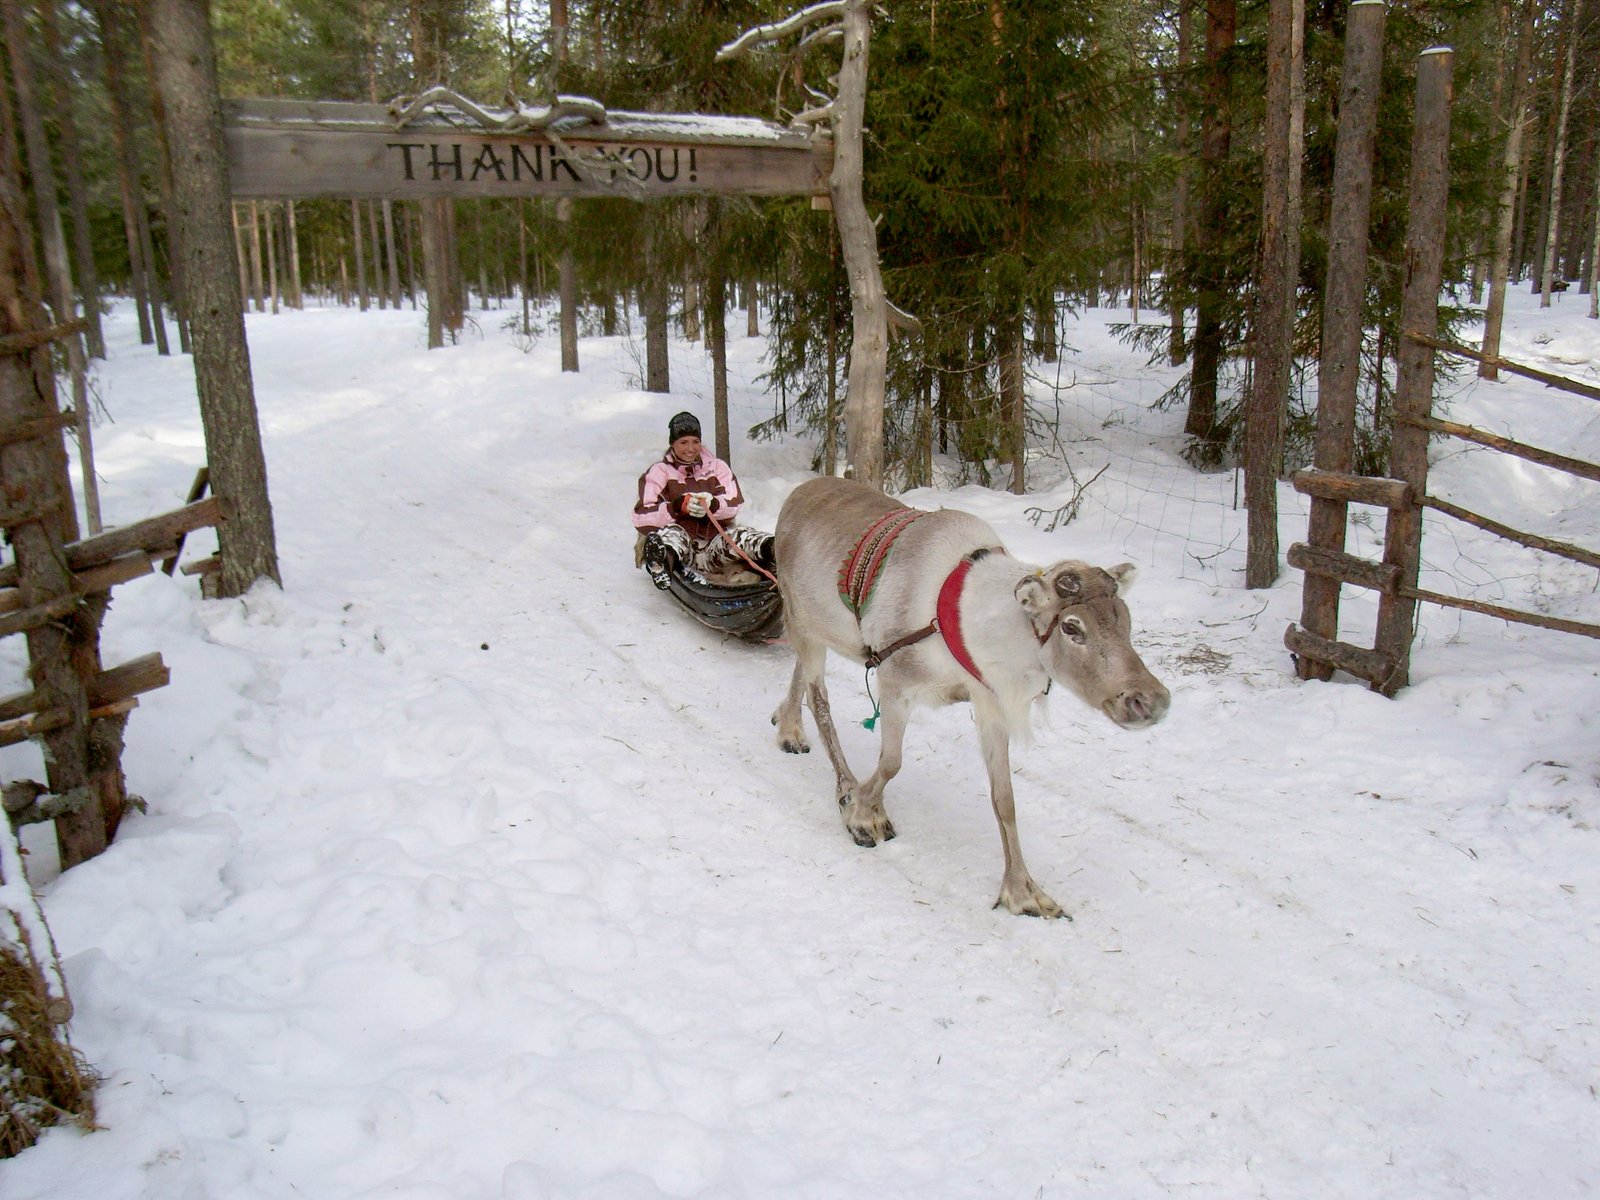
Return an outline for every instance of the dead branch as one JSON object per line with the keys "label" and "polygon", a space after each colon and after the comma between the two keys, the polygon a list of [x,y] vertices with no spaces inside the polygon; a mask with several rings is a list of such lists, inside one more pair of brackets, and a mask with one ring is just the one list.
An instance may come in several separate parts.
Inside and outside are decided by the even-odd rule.
{"label": "dead branch", "polygon": [[1050,518],[1049,524],[1043,528],[1043,532],[1052,532],[1060,525],[1069,523],[1076,518],[1083,498],[1089,487],[1109,469],[1109,462],[1086,482],[1078,485],[1074,476],[1075,489],[1072,498],[1065,504],[1052,511],[1036,507],[1025,510],[1025,515],[1036,527],[1045,516]]}

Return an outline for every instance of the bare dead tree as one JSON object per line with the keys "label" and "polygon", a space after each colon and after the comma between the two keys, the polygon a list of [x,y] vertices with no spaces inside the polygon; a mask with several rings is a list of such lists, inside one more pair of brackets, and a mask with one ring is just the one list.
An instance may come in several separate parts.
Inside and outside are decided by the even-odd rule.
{"label": "bare dead tree", "polygon": [[834,99],[799,114],[794,123],[816,127],[827,123],[833,133],[834,159],[829,188],[852,299],[852,335],[845,406],[846,446],[844,475],[881,487],[883,480],[883,414],[886,396],[888,328],[891,313],[880,270],[875,226],[867,210],[863,194],[863,134],[870,37],[870,14],[866,0],[836,0],[811,5],[781,21],[752,28],[718,51],[718,61],[731,59],[758,47],[775,45],[792,35],[799,35],[796,55],[825,41],[843,40],[842,57]]}

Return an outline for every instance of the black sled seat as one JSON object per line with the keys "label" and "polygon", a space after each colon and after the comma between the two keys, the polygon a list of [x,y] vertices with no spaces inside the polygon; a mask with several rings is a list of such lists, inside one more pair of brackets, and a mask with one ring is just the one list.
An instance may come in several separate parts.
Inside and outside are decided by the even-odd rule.
{"label": "black sled seat", "polygon": [[724,583],[685,576],[680,565],[675,563],[669,572],[667,592],[682,608],[703,625],[722,633],[748,641],[767,643],[781,639],[783,632],[782,598],[777,586],[769,580],[758,577],[747,583]]}

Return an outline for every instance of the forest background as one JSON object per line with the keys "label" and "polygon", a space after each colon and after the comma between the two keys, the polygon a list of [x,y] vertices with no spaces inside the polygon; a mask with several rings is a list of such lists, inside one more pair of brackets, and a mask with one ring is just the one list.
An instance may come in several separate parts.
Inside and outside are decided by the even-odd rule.
{"label": "forest background", "polygon": [[[1134,316],[1124,335],[1187,371],[1159,403],[1187,406],[1191,461],[1203,469],[1241,462],[1262,234],[1269,16],[1267,2],[1156,0],[1009,6],[996,0],[904,0],[878,10],[871,51],[866,182],[890,298],[921,321],[921,334],[892,342],[885,412],[885,462],[890,486],[971,481],[1023,491],[1027,449],[1055,436],[1048,408],[1020,402],[1026,385],[1055,387],[1059,308],[1127,300]],[[650,330],[646,387],[666,391],[665,328],[674,320],[720,362],[728,294],[769,321],[770,430],[815,433],[818,470],[837,466],[850,299],[832,222],[806,200],[663,199],[447,201],[448,268],[426,296],[421,205],[383,201],[250,202],[235,206],[241,286],[257,311],[328,293],[362,306],[426,309],[436,345],[455,341],[479,304],[522,295],[521,333],[537,338],[536,302],[565,280],[574,370],[576,327],[611,333],[636,305]],[[1414,63],[1425,47],[1456,49],[1446,288],[1478,302],[1494,269],[1496,220],[1507,201],[1510,227],[1499,248],[1509,280],[1592,294],[1600,210],[1600,1],[1410,0],[1388,7],[1374,170],[1356,470],[1383,474],[1398,330]],[[386,101],[440,81],[485,104],[547,104],[557,91],[592,96],[613,109],[761,115],[784,121],[822,96],[829,54],[757,56],[719,64],[715,51],[747,28],[790,11],[774,3],[637,0],[216,0],[210,4],[223,96]],[[185,346],[168,244],[171,190],[147,68],[153,48],[136,6],[37,0],[7,4],[6,152],[21,160],[18,117],[41,121],[58,158],[53,205],[34,208],[66,229],[78,295],[114,290],[137,297],[144,341]],[[1294,371],[1286,397],[1280,474],[1309,461],[1347,3],[1311,3],[1304,13],[1305,118]]]}

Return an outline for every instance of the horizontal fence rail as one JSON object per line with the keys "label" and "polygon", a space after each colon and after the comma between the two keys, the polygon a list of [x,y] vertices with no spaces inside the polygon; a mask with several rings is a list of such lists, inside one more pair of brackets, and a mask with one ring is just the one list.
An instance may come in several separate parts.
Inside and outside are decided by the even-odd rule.
{"label": "horizontal fence rail", "polygon": [[1505,359],[1497,355],[1489,355],[1457,343],[1413,331],[1403,334],[1406,338],[1425,346],[1487,364],[1514,374],[1540,382],[1550,387],[1594,399],[1600,399],[1600,388],[1563,376],[1543,371]]}

